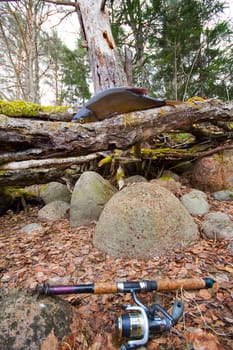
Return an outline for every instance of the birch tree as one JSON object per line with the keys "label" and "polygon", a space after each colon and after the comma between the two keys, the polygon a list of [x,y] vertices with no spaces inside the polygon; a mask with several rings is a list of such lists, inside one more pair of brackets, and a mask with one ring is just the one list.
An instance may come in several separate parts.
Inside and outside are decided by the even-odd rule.
{"label": "birch tree", "polygon": [[103,0],[79,0],[78,12],[87,48],[95,93],[103,89],[118,86],[127,85],[126,75],[124,71],[112,33],[107,10],[103,4]]}
{"label": "birch tree", "polygon": [[45,0],[44,1],[58,5],[62,5],[73,6],[77,13],[83,36],[83,44],[86,48],[88,53],[91,75],[95,93],[103,89],[118,86],[127,85],[127,80],[119,54],[112,34],[106,1],[102,0],[79,0],[75,1]]}
{"label": "birch tree", "polygon": [[5,49],[5,66],[2,66],[1,77],[1,81],[5,80],[5,86],[1,88],[6,90],[5,95],[12,98],[19,99],[24,99],[29,101],[38,102],[40,98],[39,81],[39,30],[41,23],[45,5],[38,0],[29,1],[25,0],[18,2],[2,3],[0,9],[1,13],[0,26],[0,30],[2,45]]}
{"label": "birch tree", "polygon": [[[43,27],[50,17],[59,11],[57,7],[47,4],[40,0],[23,0],[15,2],[8,2],[0,3],[0,36],[1,58],[0,83],[0,98],[10,100],[21,99],[33,102],[40,103],[41,93],[40,91],[43,77],[49,77],[48,73],[53,64],[51,57],[49,55],[48,45],[54,44],[50,39]],[[67,10],[63,8],[64,17]]]}

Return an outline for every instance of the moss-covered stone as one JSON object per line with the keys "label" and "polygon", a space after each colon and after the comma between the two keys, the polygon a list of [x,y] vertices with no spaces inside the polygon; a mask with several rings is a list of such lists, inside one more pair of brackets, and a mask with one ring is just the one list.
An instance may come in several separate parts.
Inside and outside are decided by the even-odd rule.
{"label": "moss-covered stone", "polygon": [[84,225],[88,225],[94,221],[97,221],[105,205],[112,195],[117,192],[117,189],[110,184],[110,183],[97,173],[90,171],[86,171],[81,175],[79,179],[76,183],[74,189],[72,193],[70,215],[70,223],[71,227],[81,226]]}

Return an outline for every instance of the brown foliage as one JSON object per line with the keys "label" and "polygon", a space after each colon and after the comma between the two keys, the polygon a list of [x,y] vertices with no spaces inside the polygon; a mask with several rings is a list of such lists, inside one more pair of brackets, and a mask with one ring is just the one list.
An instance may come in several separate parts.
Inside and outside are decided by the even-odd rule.
{"label": "brown foliage", "polygon": [[[218,242],[207,240],[204,237],[184,251],[176,249],[168,256],[164,256],[147,261],[132,259],[128,260],[114,259],[93,248],[92,241],[94,226],[88,227],[70,228],[69,221],[65,219],[54,223],[43,223],[43,230],[34,232],[33,236],[28,236],[20,230],[28,223],[37,222],[37,209],[33,208],[27,213],[13,214],[9,212],[4,216],[0,217],[0,247],[1,251],[0,260],[0,287],[12,289],[19,286],[24,288],[33,287],[37,284],[45,281],[55,284],[70,284],[109,281],[156,279],[163,277],[176,278],[203,277],[209,276],[218,281],[212,290],[163,292],[141,294],[141,299],[147,303],[158,303],[170,311],[175,298],[181,298],[185,305],[183,320],[178,323],[169,334],[158,335],[151,340],[145,348],[149,350],[175,349],[184,350],[209,350],[232,349],[233,326],[233,255],[227,248],[228,242]],[[84,295],[70,295],[65,297],[77,310],[83,326],[77,336],[68,335],[60,345],[59,350],[75,349],[92,350],[107,349],[111,350],[120,348],[120,344],[114,335],[114,325],[123,304],[133,302],[130,295]],[[232,202],[219,202],[211,199],[212,210],[220,210],[232,216]],[[44,341],[42,349],[55,349],[58,343],[52,332]],[[195,217],[196,224],[200,224],[202,217]]]}

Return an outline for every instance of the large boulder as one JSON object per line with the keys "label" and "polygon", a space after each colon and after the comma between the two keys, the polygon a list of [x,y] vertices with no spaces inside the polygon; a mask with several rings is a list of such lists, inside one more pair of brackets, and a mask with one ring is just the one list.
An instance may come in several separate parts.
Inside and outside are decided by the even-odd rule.
{"label": "large boulder", "polygon": [[194,187],[202,190],[212,192],[233,188],[233,150],[228,150],[221,153],[211,156],[202,158],[197,161],[192,171],[191,181]]}
{"label": "large boulder", "polygon": [[[64,344],[68,343],[69,338],[80,335],[82,330],[81,321],[75,309],[69,303],[58,297],[53,297],[39,298],[18,290],[8,295],[1,297],[0,310],[1,317],[0,320],[0,350],[24,350],[28,349],[33,350],[54,350],[61,349]],[[75,329],[76,334],[73,333]]]}
{"label": "large boulder", "polygon": [[198,231],[197,227],[189,213],[175,196],[168,190],[156,184],[148,183],[137,183],[127,187],[113,196],[106,205],[100,217],[95,230],[93,240],[94,246],[114,257],[135,258],[148,259],[165,254],[176,248],[181,248],[186,246],[198,238]]}
{"label": "large boulder", "polygon": [[109,181],[105,180],[102,176],[95,172],[87,171],[82,174],[79,179],[76,183],[73,191],[71,199],[70,218],[70,223],[71,227],[81,226],[84,225],[88,225],[92,222],[98,220],[101,213],[105,205],[112,196],[117,190],[116,188],[111,185]]}

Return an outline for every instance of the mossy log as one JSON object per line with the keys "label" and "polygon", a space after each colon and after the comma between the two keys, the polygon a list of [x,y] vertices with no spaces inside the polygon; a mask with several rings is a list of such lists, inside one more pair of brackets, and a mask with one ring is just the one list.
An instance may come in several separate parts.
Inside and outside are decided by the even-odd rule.
{"label": "mossy log", "polygon": [[[2,114],[0,116],[0,185],[14,185],[18,183],[26,185],[33,183],[43,183],[61,176],[61,172],[75,164],[90,161],[85,156],[98,157],[101,151],[107,151],[115,149],[127,150],[131,146],[148,141],[163,133],[176,131],[193,133],[194,125],[206,122],[215,125],[219,122],[229,123],[233,121],[233,106],[224,104],[220,101],[211,99],[204,102],[197,101],[182,104],[175,107],[165,107],[129,113],[99,122],[84,124],[65,122],[40,120],[31,118],[8,117]],[[220,142],[216,141],[208,147],[214,149],[228,147],[233,148],[232,131],[228,130],[222,137]],[[52,176],[47,176],[52,168],[58,170],[52,172]],[[196,127],[194,132],[198,133]],[[46,164],[45,160],[50,164]]]}
{"label": "mossy log", "polygon": [[22,100],[8,101],[0,100],[0,113],[7,116],[16,117],[23,117],[27,118],[51,120],[67,121],[71,121],[72,117],[78,109],[73,110],[70,106],[43,106],[35,103]]}

